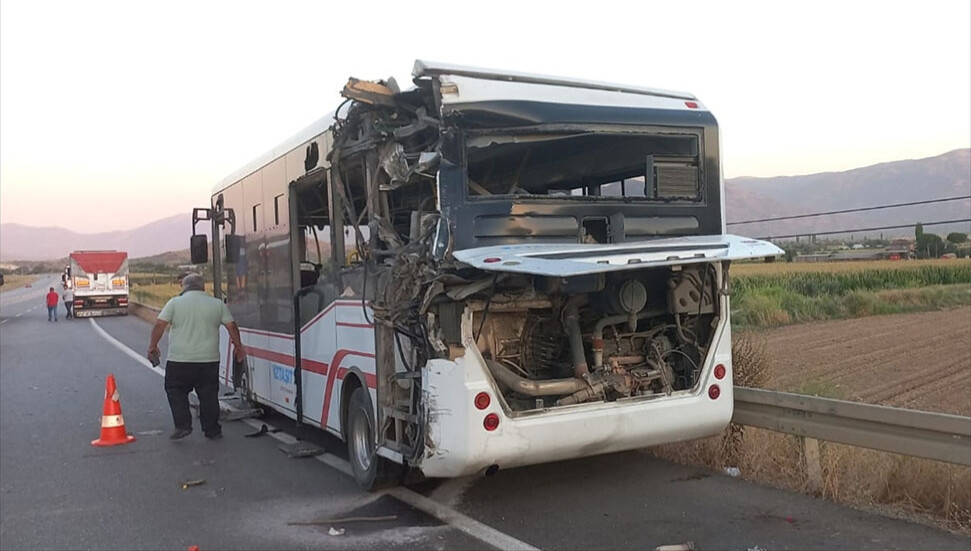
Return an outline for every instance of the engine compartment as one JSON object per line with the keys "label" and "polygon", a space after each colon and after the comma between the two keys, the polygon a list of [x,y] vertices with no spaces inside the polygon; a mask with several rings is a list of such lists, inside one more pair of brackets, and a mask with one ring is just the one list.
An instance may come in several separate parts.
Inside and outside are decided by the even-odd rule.
{"label": "engine compartment", "polygon": [[718,291],[724,279],[721,264],[709,263],[597,274],[568,278],[506,274],[492,275],[492,285],[465,302],[440,305],[437,318],[442,329],[454,315],[446,310],[462,306],[470,319],[463,339],[445,335],[452,357],[464,353],[456,341],[474,342],[511,411],[517,412],[540,410],[551,407],[665,395],[694,388],[697,383],[719,318]]}

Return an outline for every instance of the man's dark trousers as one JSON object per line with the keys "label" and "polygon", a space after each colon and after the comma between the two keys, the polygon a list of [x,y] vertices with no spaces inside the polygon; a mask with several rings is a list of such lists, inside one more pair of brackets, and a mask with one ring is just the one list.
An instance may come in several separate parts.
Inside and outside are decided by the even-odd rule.
{"label": "man's dark trousers", "polygon": [[218,376],[219,362],[184,362],[168,360],[166,364],[164,385],[176,429],[192,431],[192,421],[189,406],[188,393],[194,389],[199,399],[199,415],[203,433],[210,438],[221,434],[221,427],[218,422],[219,410],[218,396],[219,386]]}

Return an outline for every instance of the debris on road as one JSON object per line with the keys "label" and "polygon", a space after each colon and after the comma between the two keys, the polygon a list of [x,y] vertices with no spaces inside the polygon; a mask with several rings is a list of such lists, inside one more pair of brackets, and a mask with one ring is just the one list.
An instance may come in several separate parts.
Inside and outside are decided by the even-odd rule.
{"label": "debris on road", "polygon": [[323,449],[313,444],[303,441],[298,441],[291,444],[280,444],[277,448],[286,453],[291,458],[311,457],[324,453]]}
{"label": "debris on road", "polygon": [[724,473],[729,476],[732,477],[736,477],[740,476],[740,469],[737,467],[725,467],[724,469]]}
{"label": "debris on road", "polygon": [[343,529],[336,529],[332,527],[331,527],[328,532],[329,535],[334,536],[339,536],[344,534],[346,530],[342,528]]}
{"label": "debris on road", "polygon": [[183,490],[184,490],[190,487],[202,485],[206,483],[205,479],[199,479],[193,480],[186,481],[181,484]]}
{"label": "debris on road", "polygon": [[691,541],[680,544],[662,545],[655,548],[655,551],[695,551],[696,549],[695,544]]}
{"label": "debris on road", "polygon": [[294,526],[324,525],[343,524],[362,522],[384,522],[397,520],[397,515],[385,515],[387,516],[364,517],[352,517],[332,519],[325,519],[317,521],[298,521],[288,522],[287,525]]}
{"label": "debris on road", "polygon": [[154,436],[156,435],[160,435],[164,432],[161,430],[156,429],[154,430],[150,430],[142,431],[135,433],[138,435],[150,435]]}
{"label": "debris on road", "polygon": [[245,434],[244,437],[249,438],[253,438],[260,437],[265,435],[269,432],[267,424],[262,424],[260,428],[257,432]]}

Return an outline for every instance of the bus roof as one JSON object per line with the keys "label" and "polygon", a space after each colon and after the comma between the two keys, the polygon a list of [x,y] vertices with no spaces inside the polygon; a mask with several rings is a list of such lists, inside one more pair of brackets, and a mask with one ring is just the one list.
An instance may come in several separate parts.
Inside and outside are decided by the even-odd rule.
{"label": "bus roof", "polygon": [[[629,94],[659,98],[657,101],[684,100],[695,101],[696,97],[689,93],[587,80],[508,71],[502,71],[421,60],[415,60],[412,75],[417,78],[447,75],[496,82],[498,87],[491,92],[501,95],[515,91],[504,89],[500,83],[516,83],[509,86],[533,85],[554,86],[577,90],[595,90],[593,98],[589,97],[580,103],[593,104],[612,104],[616,101],[610,92],[616,93],[618,99],[625,97],[633,99]],[[336,111],[332,111],[278,145],[222,179],[213,187],[212,194],[215,195],[275,160],[324,132],[334,123]],[[640,102],[652,100],[645,98]]]}
{"label": "bus roof", "polygon": [[535,84],[542,84],[598,90],[640,94],[688,100],[698,99],[690,93],[666,90],[587,80],[508,71],[502,71],[478,68],[420,60],[416,60],[412,73],[414,77],[449,75],[465,76],[482,79]]}

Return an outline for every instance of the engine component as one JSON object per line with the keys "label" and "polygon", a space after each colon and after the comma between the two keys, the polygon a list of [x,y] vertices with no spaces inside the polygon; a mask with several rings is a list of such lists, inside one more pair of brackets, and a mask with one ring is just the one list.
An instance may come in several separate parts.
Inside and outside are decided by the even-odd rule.
{"label": "engine component", "polygon": [[670,313],[679,314],[710,314],[714,312],[714,303],[712,290],[713,278],[706,268],[687,268],[674,274],[668,283],[668,305]]}
{"label": "engine component", "polygon": [[577,378],[556,379],[537,381],[523,378],[501,364],[491,360],[485,360],[490,372],[501,385],[512,391],[529,396],[545,396],[571,394],[579,391],[589,386],[585,381]]}

